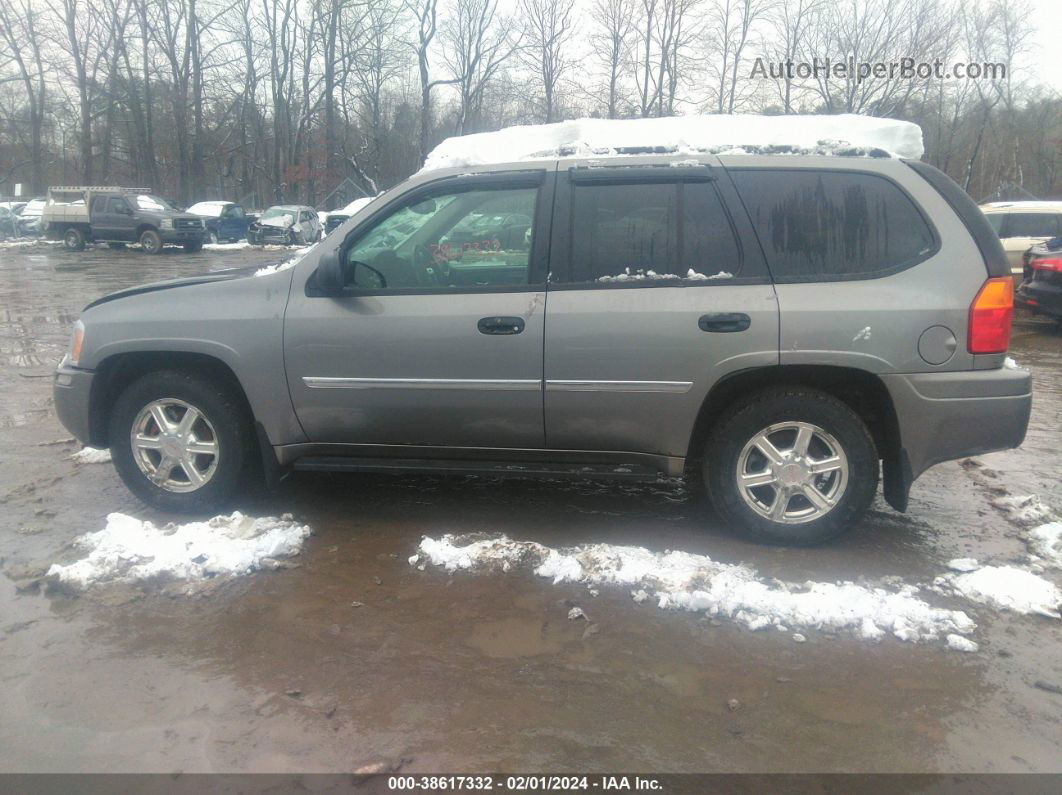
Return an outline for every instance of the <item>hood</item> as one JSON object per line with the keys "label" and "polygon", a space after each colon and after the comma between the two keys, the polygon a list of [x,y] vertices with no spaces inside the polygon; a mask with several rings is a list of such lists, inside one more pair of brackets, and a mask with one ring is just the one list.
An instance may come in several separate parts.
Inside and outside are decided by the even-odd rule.
{"label": "hood", "polygon": [[103,296],[84,307],[83,311],[108,302],[145,293],[207,283],[225,281],[252,276],[259,269],[258,265],[229,269],[183,278],[156,282],[125,289]]}
{"label": "hood", "polygon": [[262,226],[267,226],[281,228],[286,228],[292,226],[295,220],[294,215],[285,214],[286,215],[265,219],[259,218],[257,223]]}

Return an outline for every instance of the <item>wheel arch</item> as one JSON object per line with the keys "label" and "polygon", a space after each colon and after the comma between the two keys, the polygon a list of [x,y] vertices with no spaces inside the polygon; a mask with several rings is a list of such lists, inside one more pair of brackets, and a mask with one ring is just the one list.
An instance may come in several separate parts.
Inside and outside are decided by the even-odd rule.
{"label": "wheel arch", "polygon": [[882,462],[884,495],[889,504],[900,511],[906,510],[909,489],[912,478],[910,466],[903,453],[897,415],[888,389],[877,375],[862,369],[827,365],[779,365],[738,371],[728,375],[716,383],[705,398],[696,419],[687,454],[687,475],[699,478],[701,452],[711,431],[728,407],[752,393],[775,387],[802,387],[826,392],[844,403],[856,413],[868,427]]}
{"label": "wheel arch", "polygon": [[251,421],[255,423],[255,415],[242,384],[233,369],[220,358],[206,353],[186,351],[156,351],[117,352],[102,360],[97,368],[90,395],[89,408],[89,425],[90,443],[97,447],[109,447],[108,430],[110,412],[122,391],[136,379],[148,373],[166,370],[182,370],[215,379],[232,392]]}

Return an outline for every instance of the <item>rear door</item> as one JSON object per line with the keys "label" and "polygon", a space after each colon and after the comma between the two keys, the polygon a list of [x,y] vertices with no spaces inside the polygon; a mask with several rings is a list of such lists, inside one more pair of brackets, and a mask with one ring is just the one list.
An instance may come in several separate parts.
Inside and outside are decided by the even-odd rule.
{"label": "rear door", "polygon": [[603,168],[574,167],[559,174],[551,258],[544,364],[546,441],[549,448],[640,452],[685,457],[696,416],[710,388],[729,372],[778,363],[778,311],[773,288],[748,221],[724,172],[704,162],[684,161],[681,167],[630,166]]}

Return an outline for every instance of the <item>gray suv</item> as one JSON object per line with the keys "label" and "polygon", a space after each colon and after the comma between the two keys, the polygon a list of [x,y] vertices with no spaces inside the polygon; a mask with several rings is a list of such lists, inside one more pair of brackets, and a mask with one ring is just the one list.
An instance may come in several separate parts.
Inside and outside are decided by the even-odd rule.
{"label": "gray suv", "polygon": [[720,515],[755,539],[786,544],[820,543],[855,525],[870,505],[882,475],[884,498],[902,512],[913,480],[937,462],[1020,445],[1031,407],[1030,374],[1005,361],[1013,305],[1008,264],[998,239],[974,203],[942,173],[923,163],[891,158],[745,155],[632,157],[598,161],[573,158],[422,172],[368,204],[291,267],[265,273],[233,270],[125,290],[88,305],[55,377],[55,406],[64,425],[85,444],[110,448],[119,475],[139,498],[163,510],[200,512],[230,497],[251,470],[273,481],[287,470],[417,472],[645,480],[684,475],[703,484]]}

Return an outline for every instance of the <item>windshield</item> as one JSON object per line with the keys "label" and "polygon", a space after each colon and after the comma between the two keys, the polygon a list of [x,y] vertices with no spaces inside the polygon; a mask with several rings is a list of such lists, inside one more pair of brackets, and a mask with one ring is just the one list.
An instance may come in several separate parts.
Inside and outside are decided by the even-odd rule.
{"label": "windshield", "polygon": [[192,205],[188,208],[187,212],[192,214],[209,217],[218,217],[222,212],[224,205],[208,202],[201,202]]}
{"label": "windshield", "polygon": [[140,194],[136,196],[136,203],[140,209],[158,211],[178,211],[175,207],[170,204],[164,199],[153,195]]}
{"label": "windshield", "polygon": [[260,221],[274,221],[274,226],[278,222],[290,225],[294,223],[296,211],[289,208],[277,207],[273,207],[266,210],[261,217]]}

